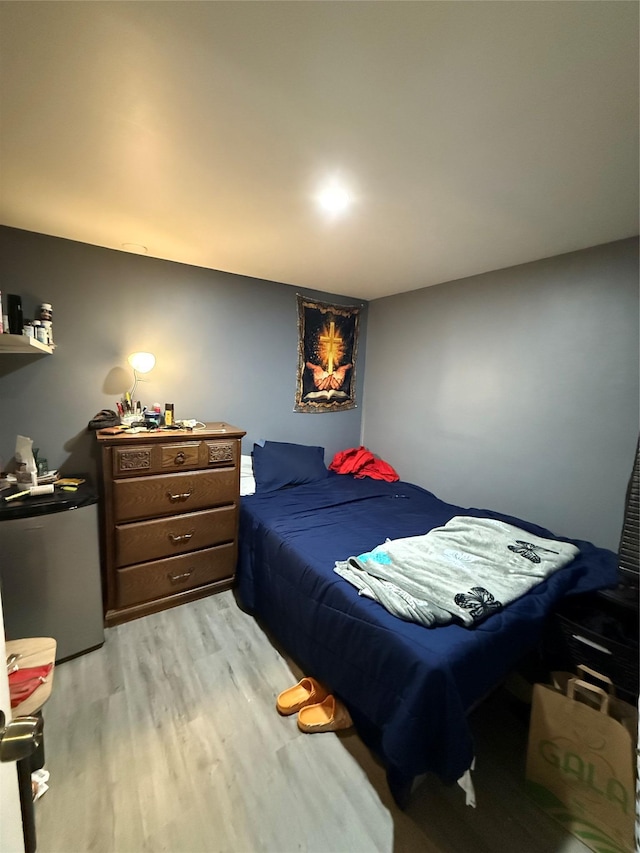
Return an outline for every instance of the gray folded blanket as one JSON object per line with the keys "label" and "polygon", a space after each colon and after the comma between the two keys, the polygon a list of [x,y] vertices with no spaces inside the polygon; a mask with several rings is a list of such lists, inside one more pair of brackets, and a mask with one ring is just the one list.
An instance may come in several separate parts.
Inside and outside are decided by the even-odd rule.
{"label": "gray folded blanket", "polygon": [[573,544],[540,537],[496,519],[456,516],[444,525],[419,536],[387,541],[369,552],[336,563],[334,571],[357,588],[360,594],[374,599],[399,618],[431,627],[449,623],[455,618],[468,627],[475,624],[521,596],[549,575],[570,563],[580,552]]}

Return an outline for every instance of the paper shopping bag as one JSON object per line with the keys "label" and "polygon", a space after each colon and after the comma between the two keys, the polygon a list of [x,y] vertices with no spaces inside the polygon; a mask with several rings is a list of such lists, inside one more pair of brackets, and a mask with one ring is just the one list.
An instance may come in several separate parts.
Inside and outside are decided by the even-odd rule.
{"label": "paper shopping bag", "polygon": [[634,708],[601,688],[566,674],[556,674],[556,686],[537,684],[534,688],[526,767],[527,790],[536,802],[551,816],[562,823],[572,834],[597,853],[634,853],[635,779],[635,736],[631,733],[637,730],[637,716]]}

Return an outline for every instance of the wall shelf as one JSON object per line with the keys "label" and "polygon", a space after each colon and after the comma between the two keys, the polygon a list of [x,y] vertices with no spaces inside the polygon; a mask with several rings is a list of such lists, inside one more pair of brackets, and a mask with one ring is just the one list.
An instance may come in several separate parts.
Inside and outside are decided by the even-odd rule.
{"label": "wall shelf", "polygon": [[32,337],[25,335],[0,334],[0,354],[8,353],[19,354],[53,354],[53,348],[44,344]]}

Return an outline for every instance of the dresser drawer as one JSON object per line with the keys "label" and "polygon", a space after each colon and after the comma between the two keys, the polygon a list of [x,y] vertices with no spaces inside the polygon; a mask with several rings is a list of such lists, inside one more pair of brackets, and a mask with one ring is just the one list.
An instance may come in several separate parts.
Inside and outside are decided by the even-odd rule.
{"label": "dresser drawer", "polygon": [[214,441],[209,441],[205,442],[205,457],[207,465],[224,465],[237,464],[238,460],[236,458],[238,446],[236,442],[219,440]]}
{"label": "dresser drawer", "polygon": [[232,577],[235,569],[236,553],[235,543],[227,543],[216,547],[120,569],[116,573],[116,606],[124,607],[169,596],[214,581]]}
{"label": "dresser drawer", "polygon": [[121,567],[205,548],[235,539],[237,528],[237,509],[235,505],[192,513],[186,513],[161,519],[117,525],[115,529],[116,551],[116,566]]}
{"label": "dresser drawer", "polygon": [[168,445],[164,445],[160,447],[160,466],[163,471],[177,471],[197,468],[201,467],[200,462],[200,442],[195,441],[193,442],[187,442],[175,443]]}
{"label": "dresser drawer", "polygon": [[237,441],[219,439],[207,441],[195,439],[186,440],[152,444],[146,443],[124,445],[112,448],[112,474],[115,479],[190,470],[238,466],[239,445]]}
{"label": "dresser drawer", "polygon": [[133,479],[114,480],[113,485],[113,498],[114,520],[118,522],[163,516],[234,503],[237,492],[237,480],[238,474],[236,468],[221,468],[215,470],[187,473],[137,477]]}
{"label": "dresser drawer", "polygon": [[154,450],[153,446],[139,445],[129,447],[117,447],[113,449],[113,477],[124,476],[151,474],[153,470],[153,456]]}

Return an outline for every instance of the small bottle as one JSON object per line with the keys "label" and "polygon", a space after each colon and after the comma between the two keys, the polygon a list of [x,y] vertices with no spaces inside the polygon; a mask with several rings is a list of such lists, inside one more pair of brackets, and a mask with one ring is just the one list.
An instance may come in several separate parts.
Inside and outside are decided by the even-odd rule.
{"label": "small bottle", "polygon": [[165,426],[173,426],[174,407],[174,403],[165,403],[164,418]]}
{"label": "small bottle", "polygon": [[43,325],[41,321],[33,321],[34,334],[35,338],[41,343],[46,344],[48,343],[48,336],[46,328]]}
{"label": "small bottle", "polygon": [[52,325],[52,305],[49,303],[41,303],[38,309],[37,318],[46,329],[46,340],[41,341],[52,347],[54,347]]}
{"label": "small bottle", "polygon": [[41,326],[45,329],[46,333],[47,340],[45,341],[50,347],[54,346],[52,325],[52,321],[48,320],[41,320]]}

